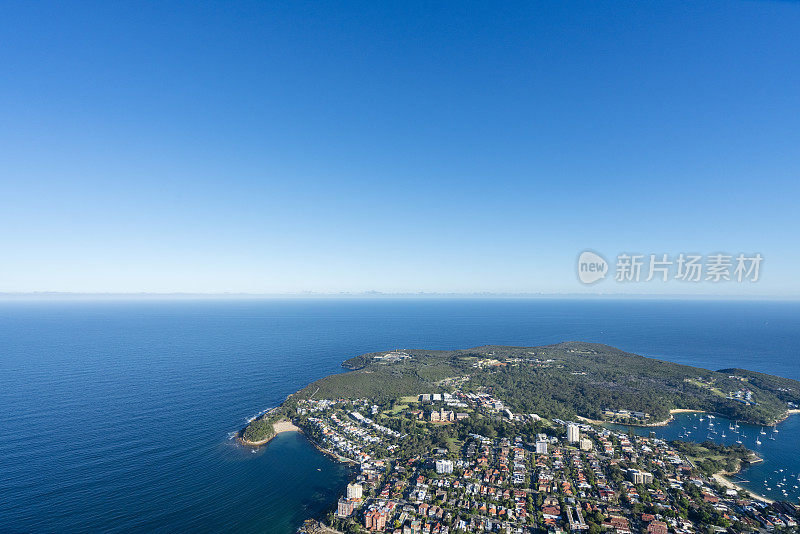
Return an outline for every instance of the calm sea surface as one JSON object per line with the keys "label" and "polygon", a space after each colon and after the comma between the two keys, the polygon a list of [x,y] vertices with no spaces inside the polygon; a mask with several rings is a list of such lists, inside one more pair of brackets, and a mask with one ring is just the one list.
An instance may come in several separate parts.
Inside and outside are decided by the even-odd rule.
{"label": "calm sea surface", "polygon": [[[347,482],[348,470],[315,451],[301,435],[284,434],[254,455],[228,439],[252,414],[279,404],[289,393],[326,374],[341,372],[340,361],[360,353],[395,348],[461,348],[486,344],[537,345],[573,340],[603,342],[633,352],[712,369],[737,366],[800,379],[800,303],[537,300],[281,300],[0,301],[0,531],[198,531],[293,532],[305,517],[323,512]],[[776,439],[753,443],[761,428],[745,428],[744,444],[758,451],[767,460],[743,474],[755,488],[796,491],[794,483],[775,489],[785,473],[800,474],[800,415],[781,424]],[[688,416],[657,432],[679,434],[698,423]]]}

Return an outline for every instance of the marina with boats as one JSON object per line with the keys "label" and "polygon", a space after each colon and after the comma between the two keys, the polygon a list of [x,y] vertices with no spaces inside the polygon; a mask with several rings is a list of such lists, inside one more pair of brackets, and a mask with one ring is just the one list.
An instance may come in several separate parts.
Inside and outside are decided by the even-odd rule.
{"label": "marina with boats", "polygon": [[653,434],[662,439],[689,441],[701,443],[707,441],[729,445],[741,445],[753,451],[761,460],[752,463],[744,470],[727,478],[732,482],[763,498],[778,500],[788,500],[795,503],[800,502],[800,459],[788,451],[792,448],[785,446],[786,442],[800,443],[800,418],[791,416],[783,421],[772,426],[751,425],[737,420],[730,420],[719,415],[704,413],[680,413],[667,425],[659,427],[625,427],[640,435]]}

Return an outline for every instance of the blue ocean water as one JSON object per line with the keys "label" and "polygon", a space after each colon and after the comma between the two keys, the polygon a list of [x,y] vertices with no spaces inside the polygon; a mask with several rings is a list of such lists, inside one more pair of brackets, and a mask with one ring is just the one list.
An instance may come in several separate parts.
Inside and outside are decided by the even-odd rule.
{"label": "blue ocean water", "polygon": [[[21,300],[0,302],[0,531],[194,531],[293,532],[305,517],[319,513],[335,500],[347,480],[347,469],[315,451],[301,435],[284,434],[254,455],[228,438],[254,413],[279,404],[289,394],[317,378],[340,371],[340,361],[359,353],[396,348],[460,348],[487,344],[538,345],[570,340],[603,342],[633,352],[713,369],[737,366],[800,379],[800,303],[607,300],[506,299],[132,300]],[[776,454],[791,472],[800,472],[800,439],[789,440],[786,431],[772,452],[762,451],[766,459]]]}

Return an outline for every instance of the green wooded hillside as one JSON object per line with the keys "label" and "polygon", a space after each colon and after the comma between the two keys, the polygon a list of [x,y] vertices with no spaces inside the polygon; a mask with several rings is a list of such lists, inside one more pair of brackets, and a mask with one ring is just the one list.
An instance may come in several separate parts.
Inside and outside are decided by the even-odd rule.
{"label": "green wooded hillside", "polygon": [[[370,398],[386,402],[404,396],[453,390],[456,383],[462,391],[490,391],[517,413],[536,413],[541,416],[569,418],[579,415],[597,419],[603,418],[603,409],[624,409],[649,413],[652,421],[664,420],[672,408],[696,409],[716,412],[734,418],[759,424],[769,424],[785,415],[788,402],[800,403],[800,381],[737,369],[714,371],[668,362],[629,353],[605,345],[579,342],[567,342],[554,345],[535,347],[486,346],[454,351],[405,350],[399,352],[408,356],[392,362],[382,359],[387,353],[364,354],[347,360],[343,365],[352,371],[326,377],[313,383],[287,399],[283,407],[289,415],[298,399]],[[730,392],[751,390],[754,405],[727,398]]]}

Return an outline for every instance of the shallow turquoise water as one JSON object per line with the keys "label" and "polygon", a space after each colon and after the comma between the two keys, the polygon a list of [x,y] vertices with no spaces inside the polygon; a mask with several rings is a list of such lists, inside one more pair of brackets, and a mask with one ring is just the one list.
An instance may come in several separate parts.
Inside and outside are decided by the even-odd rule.
{"label": "shallow turquoise water", "polygon": [[[255,455],[227,439],[254,413],[277,405],[290,393],[327,374],[341,372],[340,361],[357,354],[391,348],[456,348],[488,344],[537,345],[570,340],[600,341],[637,353],[715,369],[736,366],[800,378],[800,305],[792,303],[535,300],[253,300],[0,302],[0,531],[193,531],[293,532],[305,516],[321,512],[333,502],[346,481],[348,471],[314,450],[300,435],[283,435]],[[796,417],[786,422],[775,445],[764,445],[765,469],[778,463],[794,466],[800,456]],[[757,466],[749,478],[762,478]]]}

